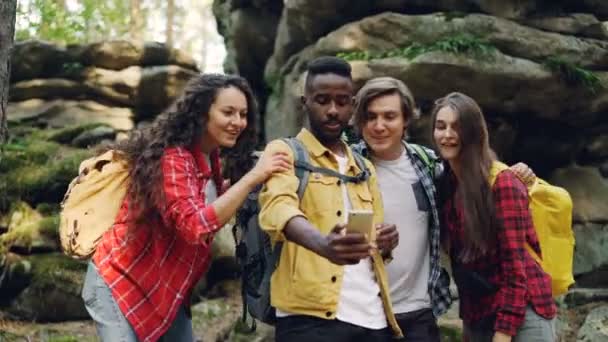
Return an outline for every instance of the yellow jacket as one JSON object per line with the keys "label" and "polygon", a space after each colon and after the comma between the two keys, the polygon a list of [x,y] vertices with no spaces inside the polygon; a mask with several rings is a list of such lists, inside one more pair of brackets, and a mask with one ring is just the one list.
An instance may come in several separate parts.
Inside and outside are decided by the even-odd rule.
{"label": "yellow jacket", "polygon": [[[313,252],[285,239],[282,230],[291,219],[297,216],[304,217],[323,234],[328,234],[336,224],[344,221],[344,205],[338,179],[317,173],[311,174],[301,202],[298,197],[297,190],[299,182],[293,170],[275,174],[267,181],[260,194],[259,224],[270,235],[273,242],[285,241],[279,263],[271,279],[271,304],[283,311],[329,319],[335,319],[343,275],[344,267],[335,264]],[[371,176],[368,181],[359,184],[347,183],[347,190],[354,209],[368,209],[374,211],[374,224],[383,222],[383,207],[374,169],[372,164],[366,160]],[[338,170],[338,165],[334,158],[330,158],[330,151],[325,147],[305,128],[297,136],[309,153],[311,165]],[[376,252],[372,257],[376,277],[379,281],[382,300],[389,325],[397,336],[403,336],[395,319],[389,295],[388,279],[381,256]],[[279,151],[287,153],[293,164],[293,157],[290,147],[282,140],[275,140],[268,144],[264,153]],[[354,176],[360,172],[352,155],[352,151],[347,147],[348,159],[347,174]]]}

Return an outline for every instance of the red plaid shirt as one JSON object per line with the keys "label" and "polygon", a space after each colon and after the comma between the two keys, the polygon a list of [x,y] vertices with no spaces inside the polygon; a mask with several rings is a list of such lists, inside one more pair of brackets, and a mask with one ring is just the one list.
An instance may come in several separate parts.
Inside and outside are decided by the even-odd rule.
{"label": "red plaid shirt", "polygon": [[[556,307],[552,297],[550,276],[545,273],[540,266],[525,249],[526,241],[541,256],[540,248],[531,217],[526,187],[511,171],[507,170],[499,174],[493,187],[493,193],[497,217],[502,226],[498,233],[497,245],[493,252],[473,262],[462,264],[467,269],[475,271],[497,287],[498,291],[492,295],[483,296],[467,293],[460,293],[460,316],[466,324],[470,325],[495,315],[494,331],[499,331],[514,336],[524,320],[526,307],[530,305],[537,314],[548,319],[553,318],[556,314]],[[442,209],[443,227],[448,236],[452,256],[458,256],[462,250],[464,233],[462,208],[452,195],[444,204]],[[452,184],[456,186],[454,178]]]}
{"label": "red plaid shirt", "polygon": [[166,332],[171,325],[181,305],[189,305],[188,301],[192,289],[207,269],[210,262],[211,243],[214,235],[221,227],[218,223],[214,207],[205,205],[205,185],[212,176],[218,188],[222,184],[218,152],[211,153],[212,168],[210,168],[199,149],[167,148],[161,160],[165,202],[159,209],[160,217],[129,228],[128,198],[124,201],[113,227],[105,233],[97,248],[93,260],[122,312],[141,341],[156,341]]}

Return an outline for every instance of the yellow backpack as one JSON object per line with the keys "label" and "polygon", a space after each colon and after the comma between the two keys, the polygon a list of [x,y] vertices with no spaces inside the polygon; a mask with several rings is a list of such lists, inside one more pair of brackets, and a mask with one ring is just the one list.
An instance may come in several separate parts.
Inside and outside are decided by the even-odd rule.
{"label": "yellow backpack", "polygon": [[[552,185],[537,177],[533,185],[528,186],[529,202],[532,218],[541,249],[543,258],[541,259],[535,251],[526,243],[526,248],[531,255],[541,266],[545,272],[551,276],[552,282],[552,292],[554,297],[558,296],[567,292],[569,287],[574,283],[573,270],[574,235],[572,229],[572,201],[570,195],[565,189]],[[509,167],[501,162],[494,162],[490,172],[490,184],[493,185],[498,174]]]}
{"label": "yellow backpack", "polygon": [[59,233],[62,248],[65,254],[77,259],[85,259],[92,256],[102,236],[113,224],[127,190],[129,174],[128,163],[123,154],[117,151],[111,150],[101,155],[87,159],[80,164],[79,174],[70,184],[61,205]]}

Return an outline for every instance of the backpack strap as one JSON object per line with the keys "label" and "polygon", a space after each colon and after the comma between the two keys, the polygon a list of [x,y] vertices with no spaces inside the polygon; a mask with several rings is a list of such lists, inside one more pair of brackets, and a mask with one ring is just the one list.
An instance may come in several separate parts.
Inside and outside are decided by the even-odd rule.
{"label": "backpack strap", "polygon": [[295,174],[299,181],[298,191],[297,189],[298,198],[301,200],[308,182],[310,172],[314,172],[307,168],[303,167],[299,167],[299,165],[310,165],[310,159],[309,155],[301,141],[296,138],[285,138],[281,139],[288,144],[291,149],[293,153],[294,157]]}
{"label": "backpack strap", "polygon": [[435,173],[436,161],[436,159],[431,157],[422,146],[412,143],[408,143],[407,146],[411,147],[416,153],[426,166],[430,172],[430,174],[434,177]]}
{"label": "backpack strap", "polygon": [[368,168],[366,163],[365,162],[365,158],[359,153],[353,150],[351,150],[356,163],[356,164],[361,171],[362,176],[360,177],[364,177],[363,181],[367,180],[370,177],[371,173]]}
{"label": "backpack strap", "polygon": [[361,155],[353,151],[353,155],[357,165],[361,171],[358,175],[354,176],[345,175],[330,169],[314,166],[310,162],[309,155],[302,143],[296,138],[285,138],[284,140],[291,148],[294,154],[294,164],[296,175],[300,180],[300,184],[298,188],[298,194],[300,199],[301,199],[309,178],[310,173],[320,173],[340,179],[344,182],[359,183],[366,181],[369,177],[370,173]]}

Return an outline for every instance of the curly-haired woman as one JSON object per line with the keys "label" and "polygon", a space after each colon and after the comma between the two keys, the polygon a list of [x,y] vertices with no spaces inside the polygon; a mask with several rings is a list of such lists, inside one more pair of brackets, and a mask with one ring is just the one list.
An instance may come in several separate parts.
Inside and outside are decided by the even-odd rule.
{"label": "curly-haired woman", "polygon": [[130,138],[112,147],[126,154],[130,167],[130,188],[113,226],[103,237],[89,266],[82,295],[87,309],[95,321],[98,333],[103,341],[194,341],[189,314],[189,297],[193,287],[209,267],[211,244],[215,233],[233,216],[248,194],[255,186],[265,181],[272,173],[286,170],[291,167],[283,154],[263,155],[257,164],[237,182],[222,194],[219,149],[225,148],[246,153],[254,147],[255,130],[253,126],[256,110],[255,99],[246,81],[239,76],[203,74],[191,81],[171,108],[157,117],[150,127],[133,133]]}

